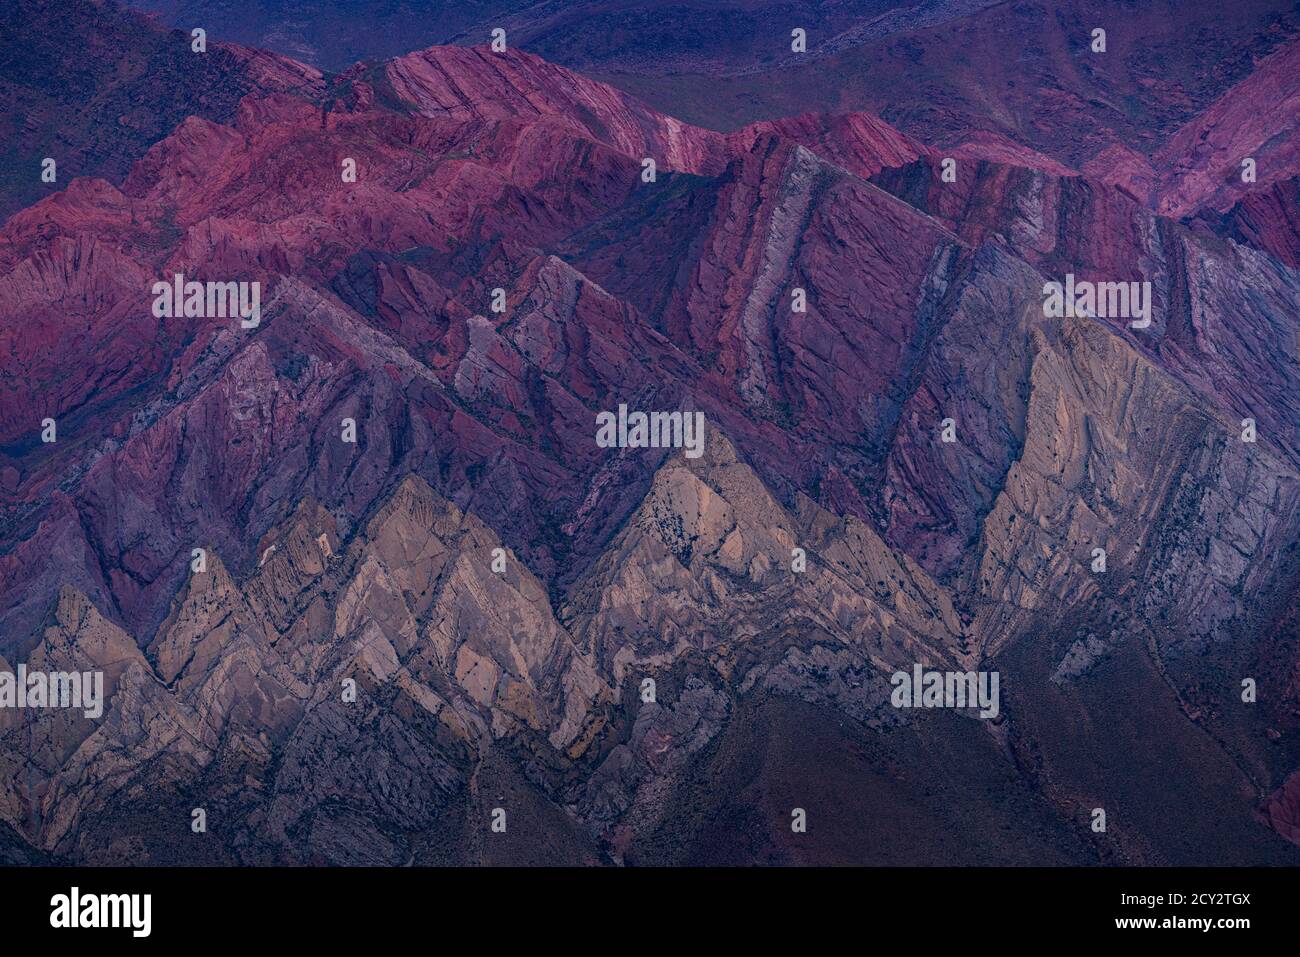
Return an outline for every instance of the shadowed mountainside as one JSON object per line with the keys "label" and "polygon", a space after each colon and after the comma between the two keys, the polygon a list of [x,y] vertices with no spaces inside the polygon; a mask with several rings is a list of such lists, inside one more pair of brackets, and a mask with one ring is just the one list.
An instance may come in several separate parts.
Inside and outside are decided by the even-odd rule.
{"label": "shadowed mountainside", "polygon": [[[1243,197],[1206,190],[1227,154],[1190,147],[1169,179],[1186,223],[1154,211],[1145,197],[997,138],[971,136],[946,183],[940,151],[870,115],[805,113],[724,134],[683,123],[620,91],[524,52],[440,46],[326,77],[284,60],[220,111],[187,110],[161,137],[143,134],[90,176],[68,178],[0,225],[0,666],[104,672],[105,713],[0,710],[0,854],[91,863],[1295,863],[1297,533],[1300,529],[1299,275],[1284,255],[1295,193],[1271,178]],[[1001,673],[999,715],[892,708],[889,674],[915,665]],[[698,459],[673,449],[599,448],[595,415],[619,407],[703,412],[708,438]],[[1153,324],[1134,330],[1125,317],[1045,317],[1042,286],[1070,272],[1082,279],[1152,283]],[[260,321],[153,314],[152,285],[175,276],[262,284]],[[1295,118],[1264,111],[1253,134],[1285,157]],[[188,51],[185,35],[155,30],[148,41]],[[789,830],[795,806],[814,822],[805,836]],[[1110,830],[1089,830],[1093,807],[1108,809]],[[510,816],[505,835],[488,829],[494,807]],[[1258,681],[1259,702],[1242,702],[1242,678]],[[106,5],[94,15],[149,30]],[[193,808],[205,808],[208,832],[189,830]]]}

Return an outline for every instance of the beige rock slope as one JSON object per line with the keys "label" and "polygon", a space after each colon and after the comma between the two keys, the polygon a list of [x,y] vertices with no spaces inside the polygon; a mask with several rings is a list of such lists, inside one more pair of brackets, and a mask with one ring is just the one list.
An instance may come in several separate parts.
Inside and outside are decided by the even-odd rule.
{"label": "beige rock slope", "polygon": [[503,550],[504,571],[491,570],[499,539],[489,530],[411,477],[344,549],[340,547],[330,515],[312,503],[303,503],[287,526],[266,536],[258,566],[241,588],[214,552],[207,553],[205,570],[191,574],[149,649],[152,664],[128,636],[67,588],[41,643],[28,658],[28,667],[105,670],[105,717],[96,723],[64,711],[3,711],[4,817],[43,847],[66,849],[68,830],[90,803],[105,807],[113,789],[156,773],[182,791],[210,762],[229,762],[232,751],[272,776],[271,753],[300,749],[303,725],[340,706],[348,678],[356,682],[358,712],[372,711],[382,693],[399,713],[417,708],[471,751],[488,749],[495,738],[528,728],[555,748],[580,753],[600,726],[607,687],[554,619],[544,588],[514,556]]}
{"label": "beige rock slope", "polygon": [[4,710],[0,715],[0,801],[6,821],[40,848],[65,848],[83,819],[117,801],[142,797],[141,770],[154,762],[166,766],[168,774],[191,778],[206,760],[200,715],[165,689],[134,641],[73,590],[65,587],[38,644],[25,661],[31,671],[103,671],[104,713],[97,721],[86,718],[80,710]]}
{"label": "beige rock slope", "polygon": [[[299,860],[306,845],[316,861],[391,862],[487,853],[471,839],[478,768],[490,767],[533,807],[569,808],[543,817],[569,841],[575,828],[605,842],[612,859],[671,820],[675,789],[755,689],[796,696],[860,720],[863,734],[899,716],[886,707],[888,673],[913,665],[979,668],[1046,618],[1137,606],[1160,612],[1160,634],[1203,641],[1246,612],[1245,597],[1271,573],[1297,517],[1297,479],[1279,455],[1238,440],[1232,422],[1145,360],[1127,340],[1091,320],[1039,320],[1023,309],[1028,388],[1019,451],[982,522],[974,601],[961,606],[962,577],[942,585],[858,519],[837,517],[802,495],[782,505],[716,426],[698,460],[677,451],[663,460],[644,499],[555,611],[548,590],[487,526],[409,475],[364,524],[341,536],[333,515],[309,499],[259,543],[256,565],[238,582],[211,548],[203,571],[190,573],[146,652],[73,590],[65,589],[27,663],[32,667],[105,670],[107,703],[97,723],[62,711],[0,713],[0,816],[38,848],[81,860],[109,860],[122,853],[124,829],[148,861],[189,860],[188,845],[166,836],[193,806],[206,806],[229,833],[222,853],[246,861]],[[646,675],[673,689],[663,702],[626,711]],[[1110,646],[1100,640],[1057,670],[1073,679]],[[1089,569],[1094,546],[1105,547],[1117,587]],[[142,807],[179,815],[167,828],[138,823]]]}
{"label": "beige rock slope", "polygon": [[[592,647],[603,671],[618,683],[633,663],[665,663],[691,649],[725,654],[728,647],[789,632],[822,632],[869,655],[882,667],[917,661],[955,661],[961,627],[948,596],[911,559],[891,551],[874,532],[856,519],[839,519],[802,497],[797,515],[781,506],[718,430],[709,432],[706,453],[694,461],[676,453],[657,473],[649,494],[623,530],[579,585],[563,614],[583,647]],[[802,550],[807,568],[795,572],[796,549]]]}
{"label": "beige rock slope", "polygon": [[[1179,381],[1150,364],[1129,342],[1089,319],[1066,319],[1040,322],[1032,332],[1032,358],[1023,448],[983,525],[978,587],[986,606],[978,624],[986,654],[995,654],[1015,632],[1002,626],[1007,611],[1057,613],[1073,608],[1141,609],[1152,620],[1130,622],[1141,627],[1160,627],[1192,644],[1223,637],[1230,622],[1247,619],[1255,609],[1250,600],[1267,587],[1300,520],[1300,476],[1268,444],[1242,442],[1240,425],[1223,410],[1208,408]],[[1105,549],[1106,572],[1092,571],[1095,548]]]}

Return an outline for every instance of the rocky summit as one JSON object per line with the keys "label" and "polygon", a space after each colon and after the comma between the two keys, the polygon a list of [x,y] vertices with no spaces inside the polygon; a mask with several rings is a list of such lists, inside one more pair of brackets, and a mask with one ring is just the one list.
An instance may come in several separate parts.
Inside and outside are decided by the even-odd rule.
{"label": "rocky summit", "polygon": [[[737,29],[696,45],[664,40],[659,59],[615,42],[638,23],[625,3],[481,5],[517,42],[496,43],[474,9],[450,13],[437,34],[362,50],[336,40],[337,4],[286,34],[270,4],[253,4],[239,34],[206,6],[207,44],[159,19],[106,0],[23,0],[0,15],[0,672],[24,678],[0,689],[0,862],[92,864],[1132,864],[1300,865],[1300,26],[1290,5],[1253,1],[1221,23],[1190,2],[1184,46],[1145,13],[1146,48],[1112,16],[1104,69],[1075,3],[1045,26],[1043,4],[791,5],[836,27],[800,61],[783,26],[779,56],[755,53],[772,4],[682,5]],[[1019,80],[992,51],[1031,36]],[[1106,301],[1044,308],[1066,281]],[[958,77],[960,38],[986,88]],[[827,92],[870,56],[860,89]],[[565,44],[576,22],[608,26]]]}

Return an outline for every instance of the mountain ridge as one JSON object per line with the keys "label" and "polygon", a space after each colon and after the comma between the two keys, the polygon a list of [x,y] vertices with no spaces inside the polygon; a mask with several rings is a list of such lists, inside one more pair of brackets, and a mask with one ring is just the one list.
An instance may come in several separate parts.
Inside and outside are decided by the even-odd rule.
{"label": "mountain ridge", "polygon": [[[865,113],[803,114],[721,133],[674,120],[620,91],[525,53],[448,46],[329,76],[269,59],[270,80],[218,114],[190,113],[112,177],[76,177],[0,224],[0,613],[5,661],[104,669],[109,695],[102,723],[54,712],[0,712],[0,817],[39,860],[170,863],[864,863],[944,860],[943,828],[963,833],[962,863],[1294,863],[1295,684],[1288,685],[1300,509],[1300,433],[1295,432],[1300,276],[1287,260],[1287,182],[1272,171],[1255,192],[1206,200],[1199,181],[1185,222],[1151,211],[1140,192],[975,129],[953,157]],[[916,666],[1002,673],[1003,704],[994,720],[892,706],[890,674]],[[708,439],[698,460],[667,448],[600,448],[595,415],[616,408],[702,413]],[[1042,289],[1065,276],[1152,283],[1154,322],[1142,331],[1125,316],[1048,317]],[[179,274],[191,280],[260,282],[260,322],[153,313],[150,288]],[[792,843],[786,799],[810,802],[852,840]],[[529,839],[483,831],[499,800]],[[1087,810],[1117,801],[1115,834],[1090,832]],[[875,813],[914,843],[908,848],[858,823]],[[1256,676],[1269,694],[1243,708],[1241,677]],[[1076,741],[1078,726],[1111,729],[1104,742]],[[1036,821],[1002,848],[985,836]],[[195,807],[206,810],[212,833],[186,830]],[[942,762],[981,783],[970,793]]]}

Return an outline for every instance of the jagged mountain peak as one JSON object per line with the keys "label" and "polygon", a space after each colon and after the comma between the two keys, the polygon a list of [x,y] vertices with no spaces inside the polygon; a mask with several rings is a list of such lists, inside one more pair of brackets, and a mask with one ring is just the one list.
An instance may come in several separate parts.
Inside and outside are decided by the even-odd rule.
{"label": "jagged mountain peak", "polygon": [[[59,179],[0,227],[0,612],[5,659],[111,672],[103,717],[7,712],[0,735],[0,818],[26,841],[70,861],[114,862],[129,843],[146,862],[440,862],[535,856],[654,864],[722,846],[845,862],[884,853],[869,840],[793,846],[769,805],[835,770],[846,818],[925,812],[900,833],[1014,834],[1024,842],[967,854],[1071,862],[1202,860],[1211,833],[1195,809],[1222,808],[1223,860],[1287,860],[1292,848],[1255,821],[1243,796],[1256,792],[1288,834],[1288,692],[1297,517],[1296,276],[1289,262],[1288,79],[1262,59],[1252,84],[1240,60],[1275,48],[1284,24],[1131,137],[1148,85],[1173,88],[1150,67],[1169,47],[1138,56],[1128,36],[1112,35],[1135,74],[1067,77],[992,69],[988,44],[1042,10],[994,3],[926,34],[944,52],[962,23],[995,82],[937,93],[953,56],[916,53],[917,88],[882,108],[851,91],[716,131],[680,121],[614,85],[517,49],[436,47],[330,74],[218,43],[190,77],[184,33],[152,30],[126,58],[87,57],[104,95],[85,116],[123,134],[110,150],[76,124],[49,135],[86,76],[13,100],[34,107],[31,129],[0,128],[17,149],[59,152]],[[894,706],[890,680],[919,666],[1002,675],[998,715],[925,714]],[[1068,281],[1148,285],[1149,326],[1119,308],[1049,316],[1043,296]],[[625,414],[702,416],[704,444],[611,440],[601,423]],[[482,840],[482,801],[507,791],[540,836],[532,850]],[[1077,808],[1119,794],[1123,834],[1081,838]],[[849,30],[810,58],[830,78],[876,35]],[[1268,165],[1255,190],[1211,189],[1243,149]],[[174,833],[200,799],[221,810],[219,841]],[[259,294],[256,318],[208,308],[215,284]],[[198,283],[194,308],[158,309],[155,289]],[[1075,11],[1034,35],[1064,51]],[[1233,700],[1246,672],[1265,690],[1253,712]],[[1277,94],[1256,124],[1240,103]],[[875,27],[915,36],[903,13]],[[715,77],[719,101],[748,73]],[[145,60],[170,91],[140,86]],[[941,764],[964,768],[960,802]]]}

